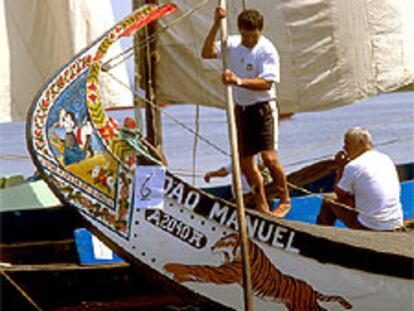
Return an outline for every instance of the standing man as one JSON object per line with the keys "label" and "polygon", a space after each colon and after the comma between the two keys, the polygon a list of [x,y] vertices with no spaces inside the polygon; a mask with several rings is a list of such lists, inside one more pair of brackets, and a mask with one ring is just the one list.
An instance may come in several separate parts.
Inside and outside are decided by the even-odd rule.
{"label": "standing man", "polygon": [[[355,229],[386,231],[393,230],[403,225],[403,214],[400,199],[400,185],[396,167],[388,156],[373,149],[371,135],[367,130],[357,127],[347,131],[344,137],[344,151],[339,151],[336,156],[337,170],[335,189],[335,194],[324,198],[317,220],[318,224],[333,226],[338,218],[349,227]],[[351,209],[335,204],[335,200],[347,205]]]}
{"label": "standing man", "polygon": [[[275,139],[278,133],[278,115],[276,103],[276,90],[275,83],[279,82],[279,58],[277,50],[271,42],[261,34],[263,27],[263,16],[255,10],[244,10],[238,17],[237,23],[240,35],[233,35],[228,37],[229,61],[229,68],[222,74],[222,80],[224,84],[234,85],[233,92],[235,103],[235,111],[241,168],[249,183],[254,190],[257,210],[282,218],[288,213],[291,207],[286,178],[283,167],[278,159],[275,147]],[[226,11],[220,7],[216,9],[214,22],[205,40],[202,52],[202,58],[209,59],[222,57],[221,45],[215,39],[220,27],[220,20],[226,16]],[[255,160],[256,154],[260,154],[265,165],[269,168],[273,181],[276,185],[279,192],[280,202],[276,210],[271,213],[266,198],[263,180]]]}

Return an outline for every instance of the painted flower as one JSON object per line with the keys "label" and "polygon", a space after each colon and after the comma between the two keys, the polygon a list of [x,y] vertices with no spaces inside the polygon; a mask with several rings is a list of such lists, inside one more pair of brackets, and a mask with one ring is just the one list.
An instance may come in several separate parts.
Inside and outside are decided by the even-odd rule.
{"label": "painted flower", "polygon": [[118,219],[123,219],[127,216],[128,212],[128,207],[122,206],[120,206],[118,212]]}
{"label": "painted flower", "polygon": [[115,136],[115,132],[113,127],[109,124],[107,122],[107,124],[103,126],[103,127],[99,129],[99,132],[104,139],[107,140],[108,140]]}
{"label": "painted flower", "polygon": [[121,189],[120,196],[123,198],[127,198],[129,195],[129,190],[127,186],[123,185]]}
{"label": "painted flower", "polygon": [[98,174],[97,178],[97,182],[100,182],[106,184],[107,182],[107,178],[108,178],[107,174],[104,169],[101,169]]}
{"label": "painted flower", "polygon": [[50,103],[46,100],[44,98],[42,99],[40,104],[43,109],[47,109],[48,108]]}
{"label": "painted flower", "polygon": [[34,135],[37,137],[42,136],[43,132],[42,130],[38,129],[34,129]]}
{"label": "painted flower", "polygon": [[113,224],[116,222],[116,218],[115,215],[109,214],[107,216],[106,214],[106,219],[108,223],[112,225]]}
{"label": "painted flower", "polygon": [[92,201],[84,197],[79,197],[78,202],[83,206],[88,207],[92,205]]}

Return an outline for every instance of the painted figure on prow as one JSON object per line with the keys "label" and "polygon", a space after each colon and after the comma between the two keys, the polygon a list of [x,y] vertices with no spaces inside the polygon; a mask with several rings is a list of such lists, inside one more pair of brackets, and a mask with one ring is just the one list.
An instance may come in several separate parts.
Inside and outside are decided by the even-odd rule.
{"label": "painted figure on prow", "polygon": [[65,128],[64,151],[64,164],[69,165],[73,163],[79,162],[85,159],[86,153],[81,149],[76,136],[76,131],[77,127],[76,118],[74,112],[66,111],[62,109],[60,112],[60,118],[59,122],[61,127]]}
{"label": "painted figure on prow", "polygon": [[[257,10],[244,10],[239,14],[237,22],[240,35],[232,35],[228,37],[229,68],[224,71],[222,75],[223,84],[232,85],[235,104],[235,111],[241,168],[248,181],[255,193],[256,208],[260,211],[270,215],[282,218],[288,213],[291,207],[285,172],[278,158],[275,143],[278,132],[278,113],[276,99],[276,88],[275,84],[279,82],[279,56],[275,47],[262,33],[264,18]],[[226,10],[218,7],[215,12],[214,22],[204,42],[202,57],[208,59],[222,57],[221,43],[214,40],[220,28],[220,20],[226,16]],[[263,180],[254,157],[259,154],[262,158],[264,163],[269,169],[280,199],[278,207],[271,213],[266,198]]]}
{"label": "painted figure on prow", "polygon": [[337,174],[334,194],[326,195],[322,204],[317,220],[317,224],[333,226],[337,219],[343,221],[345,225],[353,229],[389,231],[399,228],[403,225],[403,213],[400,198],[400,183],[395,165],[387,155],[373,149],[372,138],[368,130],[357,127],[347,131],[344,137],[344,149],[338,152],[335,159],[337,166]]}
{"label": "painted figure on prow", "polygon": [[93,129],[92,125],[90,121],[86,121],[84,125],[83,126],[78,128],[76,134],[77,140],[81,149],[82,150],[86,152],[86,157],[93,157],[95,153],[94,152],[92,145],[92,139]]}

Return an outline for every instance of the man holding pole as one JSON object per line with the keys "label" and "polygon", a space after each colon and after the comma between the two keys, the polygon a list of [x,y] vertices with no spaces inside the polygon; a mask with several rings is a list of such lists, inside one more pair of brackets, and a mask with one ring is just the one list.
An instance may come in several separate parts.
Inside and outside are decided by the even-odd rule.
{"label": "man holding pole", "polygon": [[[272,43],[261,34],[263,27],[263,16],[255,10],[243,10],[237,19],[240,35],[233,35],[228,37],[229,67],[222,75],[223,84],[233,85],[233,93],[235,104],[235,111],[241,168],[255,194],[256,207],[261,212],[282,218],[288,213],[291,207],[289,194],[284,169],[279,160],[275,148],[275,139],[278,133],[278,117],[276,101],[276,89],[275,85],[279,80],[279,57],[276,49]],[[205,40],[202,50],[202,57],[206,59],[221,58],[222,54],[220,43],[215,41],[216,36],[220,28],[220,21],[226,16],[226,12],[223,8],[217,7],[215,14],[214,22]],[[263,180],[255,160],[257,154],[261,155],[264,163],[268,168],[279,192],[280,202],[277,208],[271,213],[266,198]]]}

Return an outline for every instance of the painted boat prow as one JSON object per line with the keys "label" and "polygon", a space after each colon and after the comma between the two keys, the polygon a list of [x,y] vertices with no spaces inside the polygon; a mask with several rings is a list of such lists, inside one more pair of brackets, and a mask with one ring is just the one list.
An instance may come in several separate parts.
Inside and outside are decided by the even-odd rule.
{"label": "painted boat prow", "polygon": [[[138,159],[149,155],[132,148],[120,135],[119,129],[103,110],[99,93],[100,62],[112,42],[147,22],[171,11],[173,7],[146,6],[116,25],[92,46],[82,52],[57,73],[38,94],[29,113],[27,128],[29,150],[41,176],[62,201],[79,210],[91,231],[124,259],[145,270],[161,283],[196,299],[221,308],[242,309],[242,280],[236,209],[233,205],[188,184],[156,165],[144,166]],[[404,232],[370,232],[323,227],[286,220],[274,219],[248,209],[246,216],[250,239],[249,252],[251,262],[255,310],[262,310],[306,310],[328,308],[364,310],[406,310],[411,307],[414,288],[412,270],[414,255],[412,234]],[[161,182],[157,204],[159,210],[141,202],[151,198],[152,182]]]}

